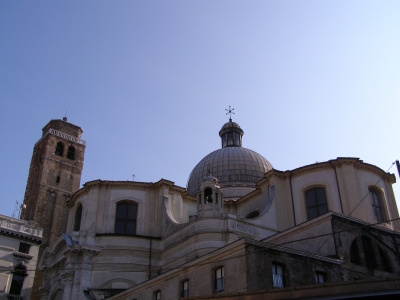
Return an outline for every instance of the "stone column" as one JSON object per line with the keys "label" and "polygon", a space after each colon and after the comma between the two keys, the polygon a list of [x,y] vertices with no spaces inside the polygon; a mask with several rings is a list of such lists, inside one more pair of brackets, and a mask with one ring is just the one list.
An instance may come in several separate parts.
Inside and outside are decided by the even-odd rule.
{"label": "stone column", "polygon": [[61,276],[62,278],[62,283],[64,287],[63,298],[61,299],[66,300],[71,300],[72,290],[74,275],[74,271],[70,270],[64,270]]}

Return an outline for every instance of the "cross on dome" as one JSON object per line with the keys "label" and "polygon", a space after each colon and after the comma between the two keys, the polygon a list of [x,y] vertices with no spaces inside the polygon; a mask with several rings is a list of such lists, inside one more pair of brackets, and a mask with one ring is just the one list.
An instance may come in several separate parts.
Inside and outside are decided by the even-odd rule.
{"label": "cross on dome", "polygon": [[229,106],[229,109],[224,109],[227,111],[226,115],[229,114],[230,114],[230,118],[229,121],[231,122],[232,121],[231,116],[231,115],[236,113],[233,112],[234,108],[231,109],[231,106]]}

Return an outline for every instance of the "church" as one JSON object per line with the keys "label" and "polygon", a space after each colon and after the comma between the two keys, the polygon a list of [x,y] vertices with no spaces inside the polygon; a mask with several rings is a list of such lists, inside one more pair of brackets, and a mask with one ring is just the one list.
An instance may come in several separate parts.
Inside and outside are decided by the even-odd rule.
{"label": "church", "polygon": [[255,151],[243,147],[244,130],[230,118],[219,131],[221,147],[207,155],[193,168],[186,187],[181,187],[166,179],[153,182],[94,180],[86,183],[79,189],[86,143],[81,139],[82,129],[64,120],[51,120],[43,129],[43,135],[35,146],[25,196],[26,211],[22,215],[27,220],[36,220],[44,230],[45,246],[41,249],[39,265],[40,299],[47,299],[195,299],[300,299],[333,295],[339,299],[373,297],[370,299],[397,299],[400,293],[399,283],[400,267],[400,221],[392,186],[396,180],[394,174],[387,173],[378,167],[353,157],[342,157],[285,171],[276,170],[269,161]]}

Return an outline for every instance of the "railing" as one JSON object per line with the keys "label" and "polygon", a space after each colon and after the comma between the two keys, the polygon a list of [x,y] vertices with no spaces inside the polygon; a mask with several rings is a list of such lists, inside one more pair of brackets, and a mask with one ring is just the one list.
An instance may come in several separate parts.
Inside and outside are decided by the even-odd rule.
{"label": "railing", "polygon": [[284,287],[283,282],[283,276],[278,274],[273,274],[273,287],[278,288],[280,288]]}
{"label": "railing", "polygon": [[23,300],[23,297],[21,296],[8,294],[7,296],[6,294],[6,300]]}
{"label": "railing", "polygon": [[42,229],[37,226],[32,225],[28,222],[24,220],[16,219],[9,217],[1,215],[0,216],[0,228],[1,228],[5,230],[9,229],[10,230],[21,233],[42,238],[43,236],[43,229]]}
{"label": "railing", "polygon": [[222,277],[220,278],[218,278],[214,280],[214,291],[220,291],[224,290],[224,278]]}

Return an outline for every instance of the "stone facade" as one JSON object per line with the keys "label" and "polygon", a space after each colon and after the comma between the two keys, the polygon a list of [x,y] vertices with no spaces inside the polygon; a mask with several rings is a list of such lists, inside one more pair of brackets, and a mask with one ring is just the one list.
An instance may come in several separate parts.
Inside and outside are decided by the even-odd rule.
{"label": "stone facade", "polygon": [[39,245],[43,242],[42,229],[37,226],[35,222],[29,222],[1,215],[0,217],[0,299],[11,299],[22,300],[31,298],[31,291],[38,259]]}

